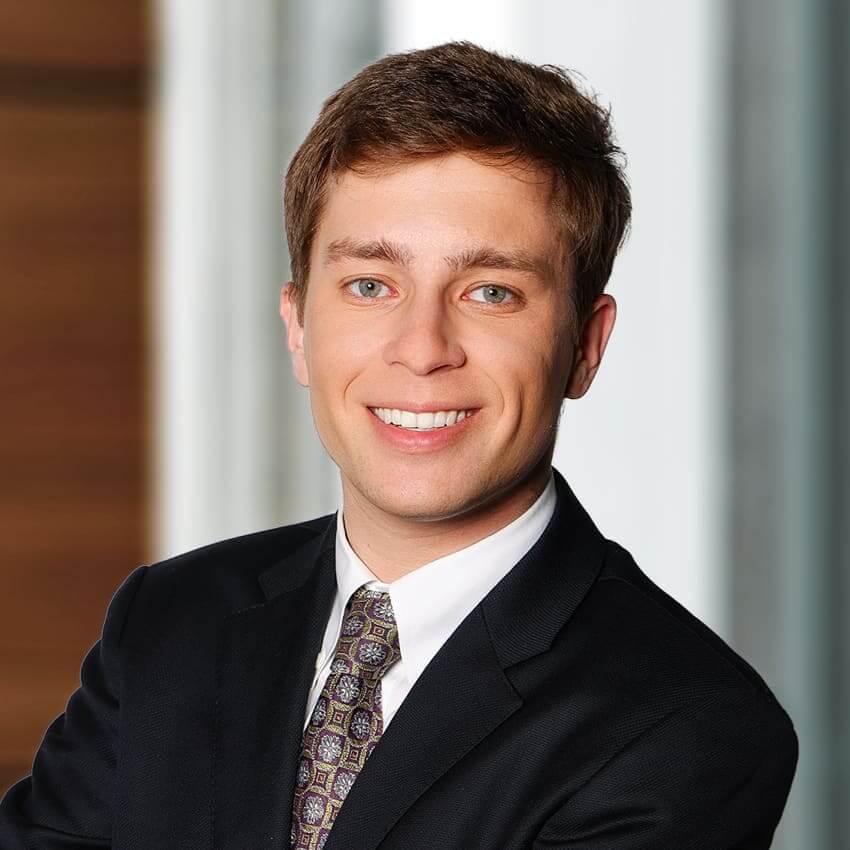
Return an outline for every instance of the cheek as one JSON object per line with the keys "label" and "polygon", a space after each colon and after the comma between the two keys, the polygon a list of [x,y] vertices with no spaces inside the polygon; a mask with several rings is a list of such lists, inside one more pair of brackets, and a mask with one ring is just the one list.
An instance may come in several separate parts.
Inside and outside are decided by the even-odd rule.
{"label": "cheek", "polygon": [[318,383],[317,389],[321,390],[328,385],[328,379],[335,375],[342,375],[346,367],[345,346],[334,342],[334,335],[314,334],[305,349],[313,380]]}
{"label": "cheek", "polygon": [[314,394],[338,398],[345,388],[375,360],[377,349],[376,335],[361,325],[353,325],[335,318],[328,312],[318,314],[319,318],[311,323],[309,333],[305,337],[305,354],[311,378],[311,389]]}
{"label": "cheek", "polygon": [[537,328],[529,328],[527,332],[510,340],[502,339],[497,347],[492,345],[479,362],[500,388],[507,404],[517,406],[523,416],[533,413],[537,415],[551,407],[560,408],[560,396],[561,384],[566,384],[566,367],[561,342]]}

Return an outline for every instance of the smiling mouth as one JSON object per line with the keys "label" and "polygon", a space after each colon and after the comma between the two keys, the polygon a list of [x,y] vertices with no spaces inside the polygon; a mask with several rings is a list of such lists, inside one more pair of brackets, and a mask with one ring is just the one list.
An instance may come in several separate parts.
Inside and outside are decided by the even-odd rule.
{"label": "smiling mouth", "polygon": [[418,413],[401,409],[377,408],[370,407],[369,410],[386,424],[413,431],[428,431],[451,427],[474,415],[477,409],[461,410],[443,410]]}

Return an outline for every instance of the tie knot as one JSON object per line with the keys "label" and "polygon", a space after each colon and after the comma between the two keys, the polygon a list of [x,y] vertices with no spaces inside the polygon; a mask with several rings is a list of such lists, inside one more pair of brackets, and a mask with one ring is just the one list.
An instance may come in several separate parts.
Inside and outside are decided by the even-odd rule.
{"label": "tie knot", "polygon": [[364,584],[354,592],[349,600],[348,609],[349,614],[361,620],[373,620],[391,627],[396,625],[391,599],[389,592],[368,589]]}
{"label": "tie knot", "polygon": [[353,593],[346,608],[332,669],[335,672],[347,672],[359,675],[381,676],[401,657],[396,623],[389,592],[368,589],[364,584]]}

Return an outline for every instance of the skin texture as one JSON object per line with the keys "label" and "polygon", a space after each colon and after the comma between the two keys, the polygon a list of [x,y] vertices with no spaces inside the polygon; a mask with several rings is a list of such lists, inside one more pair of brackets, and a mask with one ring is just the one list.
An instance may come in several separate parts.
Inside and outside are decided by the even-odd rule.
{"label": "skin texture", "polygon": [[[366,174],[347,171],[329,184],[327,202],[313,243],[302,325],[287,284],[281,291],[280,308],[297,381],[308,389],[318,436],[341,472],[346,534],[353,549],[376,576],[387,583],[432,560],[465,547],[507,525],[530,506],[546,485],[563,398],[584,396],[596,374],[617,314],[611,295],[598,296],[581,330],[575,327],[569,293],[573,284],[551,208],[549,182],[533,166],[487,164],[460,152]],[[382,438],[369,406],[477,409],[460,436],[441,448],[410,451]],[[521,268],[504,260],[519,254]]]}

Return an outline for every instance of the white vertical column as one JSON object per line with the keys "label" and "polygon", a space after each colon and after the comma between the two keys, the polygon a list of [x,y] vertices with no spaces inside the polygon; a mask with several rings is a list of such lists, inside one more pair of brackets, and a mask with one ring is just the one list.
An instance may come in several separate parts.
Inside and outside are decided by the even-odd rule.
{"label": "white vertical column", "polygon": [[339,497],[338,472],[319,443],[310,414],[308,393],[294,382],[278,307],[279,289],[289,275],[283,230],[282,182],[288,160],[333,88],[373,58],[376,18],[373,0],[294,0],[283,5],[275,0],[157,0],[159,54],[154,151],[154,292],[152,321],[155,364],[151,395],[154,402],[154,522],[153,557],[170,555],[226,537],[308,518],[335,510]]}
{"label": "white vertical column", "polygon": [[277,293],[284,277],[277,91],[277,4],[271,0],[252,2],[250,16],[236,0],[163,0],[158,4],[160,45],[155,156],[155,237],[156,243],[154,333],[157,359],[153,395],[155,402],[155,554],[162,556],[284,521],[288,483],[281,463],[283,441],[304,439],[302,434],[285,434],[287,401],[287,354],[277,314]]}

